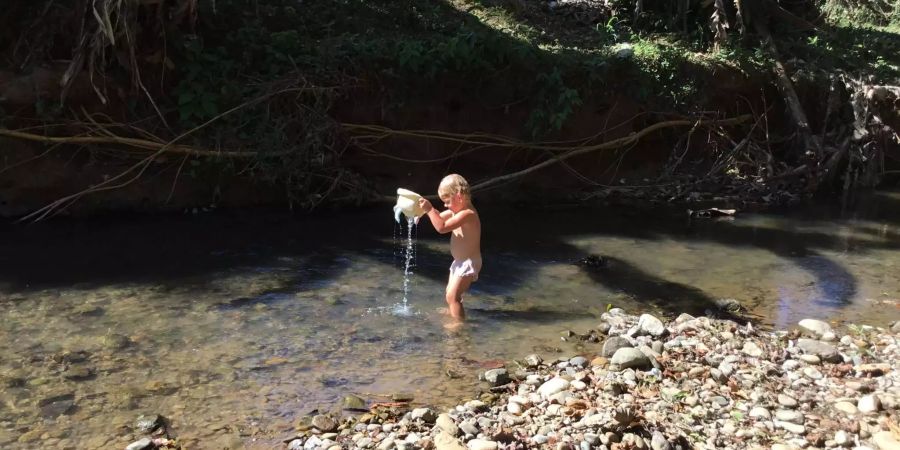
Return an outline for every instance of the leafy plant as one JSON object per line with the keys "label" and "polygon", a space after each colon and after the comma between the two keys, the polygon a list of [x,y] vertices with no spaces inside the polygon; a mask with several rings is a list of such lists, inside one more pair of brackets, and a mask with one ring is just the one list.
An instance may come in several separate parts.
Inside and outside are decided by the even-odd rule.
{"label": "leafy plant", "polygon": [[174,90],[180,120],[188,124],[194,124],[210,119],[223,110],[224,102],[228,99],[235,98],[239,90],[229,79],[235,67],[235,63],[226,53],[222,47],[208,49],[204,48],[200,39],[195,36],[186,36],[183,42],[183,56],[180,61],[179,72],[179,81]]}
{"label": "leafy plant", "polygon": [[537,105],[532,111],[526,125],[534,138],[552,132],[560,130],[568,117],[573,113],[574,109],[582,103],[578,90],[567,86],[566,85],[558,68],[554,67],[550,73],[542,73],[536,78],[539,89],[537,97]]}

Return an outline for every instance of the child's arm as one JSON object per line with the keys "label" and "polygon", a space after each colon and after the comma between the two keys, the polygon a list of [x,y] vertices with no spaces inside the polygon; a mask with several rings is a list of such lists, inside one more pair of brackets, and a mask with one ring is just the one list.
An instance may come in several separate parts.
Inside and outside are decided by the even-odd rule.
{"label": "child's arm", "polygon": [[438,213],[427,199],[422,198],[419,204],[425,210],[428,217],[436,231],[441,234],[447,233],[461,226],[475,214],[471,209],[464,210],[454,215],[452,211],[448,210]]}
{"label": "child's arm", "polygon": [[[441,234],[449,233],[451,231],[460,227],[474,216],[474,211],[467,209],[455,214],[448,210],[438,214],[436,210],[432,208],[427,214],[437,232]],[[445,215],[448,211],[450,213],[446,218]]]}

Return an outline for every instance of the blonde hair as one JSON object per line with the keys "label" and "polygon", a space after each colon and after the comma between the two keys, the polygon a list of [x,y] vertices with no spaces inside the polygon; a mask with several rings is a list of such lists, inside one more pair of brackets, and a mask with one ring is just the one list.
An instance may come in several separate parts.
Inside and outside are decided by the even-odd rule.
{"label": "blonde hair", "polygon": [[444,177],[440,183],[438,190],[439,197],[443,197],[446,195],[451,195],[460,194],[468,200],[471,201],[471,193],[469,184],[465,178],[458,174],[451,174]]}

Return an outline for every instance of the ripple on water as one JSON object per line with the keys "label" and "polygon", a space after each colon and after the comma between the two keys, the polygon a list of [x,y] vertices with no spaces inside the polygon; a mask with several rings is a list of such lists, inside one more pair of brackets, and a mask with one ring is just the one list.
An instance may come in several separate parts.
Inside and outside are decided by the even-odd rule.
{"label": "ripple on water", "polygon": [[[251,423],[274,424],[318,408],[331,408],[348,393],[362,395],[410,392],[417,403],[449,406],[472,393],[475,374],[501,361],[536,352],[549,361],[564,355],[598,353],[600,344],[560,340],[560,331],[587,332],[610,305],[633,312],[656,311],[667,314],[692,305],[701,307],[720,298],[735,298],[769,324],[792,324],[804,316],[881,323],[900,318],[900,274],[886,268],[899,266],[896,225],[869,221],[812,220],[743,215],[728,223],[675,221],[646,223],[612,214],[586,215],[582,212],[547,223],[504,223],[504,216],[484,217],[501,234],[486,235],[486,269],[465,300],[469,321],[455,332],[444,330],[443,298],[448,257],[444,240],[423,239],[411,264],[414,271],[403,291],[404,257],[395,258],[388,231],[374,237],[341,235],[341,222],[311,233],[289,219],[284,226],[219,227],[233,239],[207,244],[199,233],[192,245],[209,249],[178,261],[151,245],[127,249],[145,256],[148,264],[131,274],[95,272],[93,282],[74,285],[64,272],[55,285],[20,288],[0,283],[8,292],[0,292],[0,336],[0,380],[0,446],[15,450],[32,448],[17,441],[24,431],[55,430],[74,447],[123,447],[131,441],[128,428],[139,412],[158,413],[173,419],[184,441],[228,440]],[[13,258],[43,247],[70,273],[73,266],[65,261],[69,237],[42,237],[30,245],[9,246]],[[608,269],[592,272],[570,263],[596,253],[614,262]],[[175,221],[170,225],[153,224],[173,237],[191,225]],[[157,266],[177,264],[179,270],[153,278]],[[134,228],[123,242],[133,242]],[[114,261],[118,252],[101,256]],[[317,239],[295,239],[300,233]]]}

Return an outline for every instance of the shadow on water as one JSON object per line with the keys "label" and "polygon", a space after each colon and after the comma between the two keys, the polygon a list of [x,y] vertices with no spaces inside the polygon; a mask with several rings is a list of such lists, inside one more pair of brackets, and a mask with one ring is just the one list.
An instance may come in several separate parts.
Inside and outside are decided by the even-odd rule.
{"label": "shadow on water", "polygon": [[[845,238],[822,232],[736,226],[731,222],[689,224],[688,237],[695,242],[710,242],[735,247],[746,247],[766,250],[794,264],[814,277],[817,285],[823,289],[825,294],[817,299],[816,303],[825,306],[841,306],[849,303],[857,292],[857,279],[841,263],[826,256],[815,249],[841,249],[850,245]],[[884,242],[877,243],[867,240],[855,240],[853,245],[857,250],[894,248],[896,244]]]}
{"label": "shadow on water", "polygon": [[[383,207],[350,214],[323,214],[315,218],[269,214],[240,215],[221,213],[198,217],[142,217],[138,220],[60,221],[28,226],[6,226],[0,240],[4,250],[0,262],[7,269],[0,273],[0,280],[12,293],[69,286],[90,287],[113,283],[150,283],[164,287],[180,287],[190,277],[192,289],[208,289],[206,275],[226,270],[277,265],[286,271],[281,284],[257,296],[231,299],[217,306],[224,310],[282,301],[291,293],[322,287],[347,272],[358,258],[365,257],[380,264],[398,266],[396,227],[392,244],[387,238],[393,225]],[[568,242],[583,236],[635,239],[648,242],[670,240],[688,243],[711,243],[733,248],[763,249],[785,260],[811,275],[821,293],[814,301],[824,306],[841,308],[853,299],[858,289],[858,280],[843,264],[824,254],[824,250],[861,252],[899,248],[900,240],[890,238],[896,233],[877,222],[858,222],[864,232],[848,237],[837,233],[805,228],[802,214],[789,214],[782,225],[758,226],[752,221],[692,220],[667,213],[661,215],[607,210],[514,211],[504,207],[483,208],[485,268],[472,291],[490,296],[511,295],[547,264],[574,263],[592,253]],[[715,298],[695,287],[686,285],[649,273],[623,258],[610,258],[610,266],[585,272],[595,284],[623,292],[638,300],[673,313],[685,311],[701,312],[715,306]],[[427,222],[419,225],[415,275],[441,284],[446,281],[450,257],[446,249],[447,236],[437,235]],[[878,207],[869,206],[868,213],[875,210],[879,219],[900,202],[891,195],[877,197]],[[522,321],[538,315],[553,316],[551,311],[524,311]],[[508,318],[509,312],[484,310],[486,315],[497,314]],[[363,229],[355,229],[359,223],[369,224]],[[822,213],[819,221],[832,216]]]}
{"label": "shadow on water", "polygon": [[714,299],[699,289],[655,276],[619,258],[604,256],[605,264],[601,267],[582,267],[592,280],[609,288],[622,291],[633,296],[639,301],[651,304],[663,310],[672,315],[676,315],[684,312],[694,315],[703,315],[708,311],[712,311],[723,317],[738,321],[745,321],[725,311],[720,311]]}
{"label": "shadow on water", "polygon": [[373,244],[369,238],[358,237],[353,233],[337,236],[328,222],[280,214],[241,215],[222,213],[198,217],[170,216],[141,217],[124,219],[62,220],[31,225],[6,225],[0,238],[0,245],[5,249],[0,256],[0,263],[6,268],[0,276],[0,281],[13,291],[27,292],[43,289],[75,286],[85,288],[117,283],[144,283],[158,285],[163,289],[185,287],[185,279],[192,279],[191,285],[199,289],[208,289],[203,278],[209,274],[242,267],[263,268],[276,264],[289,267],[292,275],[285,279],[285,289],[302,290],[313,288],[322,281],[339,276],[353,263],[347,249],[371,249]]}
{"label": "shadow on water", "polygon": [[491,309],[479,307],[472,307],[467,310],[475,320],[484,319],[492,321],[515,321],[520,322],[543,323],[563,322],[568,320],[585,319],[594,317],[594,315],[588,312],[566,311],[560,311],[541,308],[530,308],[518,310],[496,309]]}
{"label": "shadow on water", "polygon": [[[316,218],[254,213],[238,215],[224,213],[187,217],[142,217],[138,220],[59,220],[37,225],[0,227],[0,263],[4,268],[0,280],[9,290],[23,292],[76,285],[88,287],[116,283],[146,283],[164,286],[181,286],[184,280],[234,268],[271,265],[282,256],[292,256],[301,261],[289,267],[297,274],[284,279],[283,285],[258,298],[236,298],[221,307],[236,308],[279,300],[279,290],[309,289],[326,284],[348,271],[353,259],[390,246],[381,241],[390,233],[387,209],[356,214],[317,214]],[[730,224],[690,224],[665,222],[654,216],[643,219],[621,217],[628,209],[597,212],[580,210],[547,215],[491,208],[485,208],[485,266],[481,282],[472,288],[490,295],[503,295],[512,292],[537,272],[543,262],[572,262],[589,255],[565,243],[568,238],[582,234],[647,240],[673,239],[767,250],[790,261],[811,274],[823,288],[823,303],[845,305],[857,292],[857,279],[845,268],[819,251],[851,245],[857,250],[899,248],[900,236],[890,231],[890,239],[846,239],[823,232],[747,228]],[[353,1],[312,5],[300,15],[311,36],[327,38],[342,32],[360,32],[386,46],[412,38],[404,34],[377,34],[384,24],[404,23],[412,35],[424,30],[442,30],[423,48],[441,48],[465,36],[478,60],[497,70],[478,70],[470,76],[504,81],[517,67],[556,66],[568,57],[511,37],[448,2],[433,2],[410,8],[405,2]],[[545,33],[547,41],[577,46],[588,35],[596,45],[607,39],[596,34],[603,10],[579,5],[579,15],[547,14],[514,2],[478,0],[482,8],[498,8]],[[618,276],[591,275],[596,284],[619,288],[649,302],[665,294],[660,285],[672,289],[677,296],[707,304],[709,296],[695,288],[684,286],[642,271],[622,259]],[[419,246],[417,274],[435,282],[447,280],[448,255]],[[898,197],[894,195],[863,203],[862,208],[875,208],[878,216],[898,221]],[[853,30],[846,39],[886,41],[875,31]],[[519,98],[521,93],[511,88],[508,98],[491,98],[500,105]],[[428,53],[436,63],[459,63],[445,55]],[[437,239],[426,224],[420,227],[422,239]],[[591,68],[592,73],[610,70],[606,63]],[[488,169],[470,179],[497,175]],[[860,46],[859,62],[871,60]],[[319,13],[331,11],[327,21]],[[383,255],[378,261],[393,263]],[[197,289],[209,287],[193,282]],[[806,51],[824,51],[817,46]]]}

